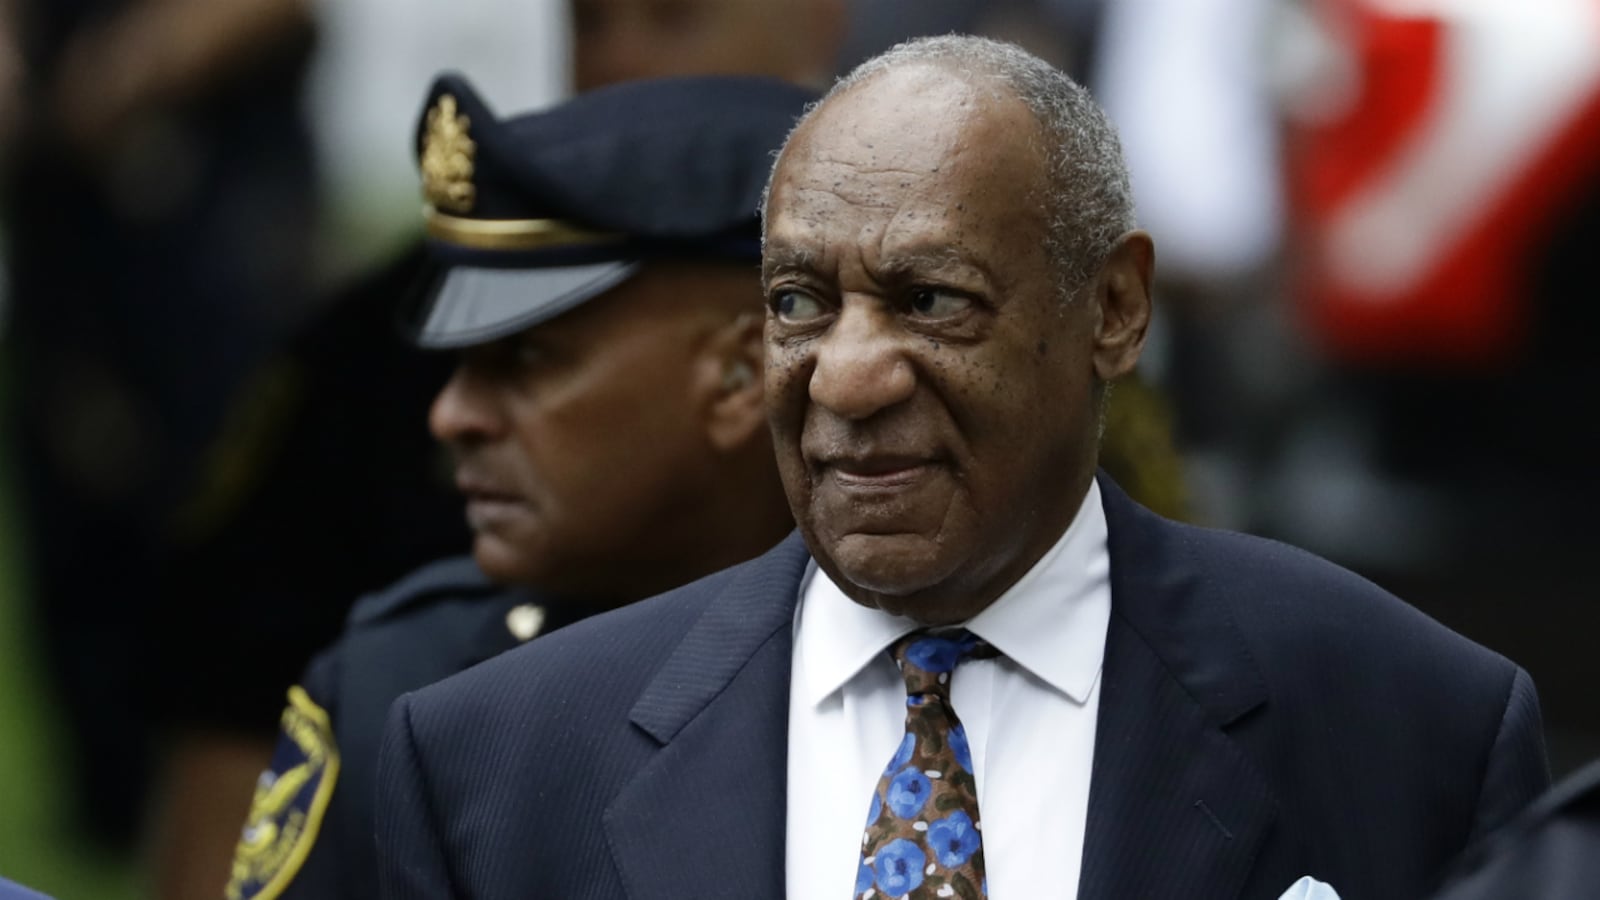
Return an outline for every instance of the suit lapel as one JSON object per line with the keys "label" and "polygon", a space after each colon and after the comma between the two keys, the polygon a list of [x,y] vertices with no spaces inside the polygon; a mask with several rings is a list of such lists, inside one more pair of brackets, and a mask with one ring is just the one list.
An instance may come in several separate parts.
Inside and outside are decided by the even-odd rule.
{"label": "suit lapel", "polygon": [[1266,701],[1264,685],[1223,599],[1197,578],[1176,527],[1141,509],[1102,477],[1112,566],[1113,615],[1109,624],[1079,897],[1089,900],[1129,897],[1238,897],[1276,816],[1276,804],[1263,778],[1225,729]]}
{"label": "suit lapel", "polygon": [[796,534],[767,554],[740,569],[716,596],[639,698],[630,714],[633,722],[661,746],[606,810],[605,821],[614,857],[629,896],[635,900],[723,896],[782,897],[784,888],[787,727],[793,616],[799,585],[810,555]]}

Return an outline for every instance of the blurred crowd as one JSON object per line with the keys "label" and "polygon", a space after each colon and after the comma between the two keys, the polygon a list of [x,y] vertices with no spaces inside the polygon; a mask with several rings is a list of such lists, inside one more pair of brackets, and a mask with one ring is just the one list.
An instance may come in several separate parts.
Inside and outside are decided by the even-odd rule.
{"label": "blurred crowd", "polygon": [[[1116,476],[1146,503],[1170,515],[1280,537],[1346,564],[1530,670],[1540,687],[1558,772],[1600,753],[1600,723],[1585,703],[1600,616],[1584,569],[1600,494],[1600,430],[1591,421],[1600,369],[1585,254],[1600,241],[1600,4],[1578,0],[652,0],[0,0],[0,309],[5,497],[22,568],[9,578],[62,730],[73,838],[141,861],[155,897],[214,896],[290,683],[338,630],[352,601],[427,561],[466,549],[467,535],[425,416],[451,360],[410,348],[391,326],[418,273],[421,224],[412,131],[425,89],[439,70],[463,70],[507,113],[633,77],[753,71],[815,84],[905,37],[957,30],[1018,42],[1089,84],[1121,132],[1143,223],[1157,244],[1157,330],[1138,382],[1119,388],[1106,432]],[[0,845],[0,873],[51,886]]]}

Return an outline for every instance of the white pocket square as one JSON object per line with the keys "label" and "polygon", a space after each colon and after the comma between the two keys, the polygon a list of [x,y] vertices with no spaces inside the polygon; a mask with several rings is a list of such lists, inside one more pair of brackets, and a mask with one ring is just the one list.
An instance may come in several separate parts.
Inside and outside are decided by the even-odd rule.
{"label": "white pocket square", "polygon": [[1280,900],[1339,900],[1339,895],[1330,885],[1316,880],[1307,875],[1292,884],[1288,890],[1281,895]]}

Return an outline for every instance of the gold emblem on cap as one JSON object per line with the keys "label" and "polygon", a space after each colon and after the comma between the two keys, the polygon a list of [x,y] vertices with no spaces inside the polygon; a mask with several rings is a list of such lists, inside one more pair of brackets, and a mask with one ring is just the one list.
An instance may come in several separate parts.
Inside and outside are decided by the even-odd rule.
{"label": "gold emblem on cap", "polygon": [[475,189],[472,182],[476,144],[468,135],[470,120],[466,115],[459,115],[456,98],[444,93],[426,115],[426,129],[420,166],[425,197],[433,207],[458,213],[470,213],[475,197]]}

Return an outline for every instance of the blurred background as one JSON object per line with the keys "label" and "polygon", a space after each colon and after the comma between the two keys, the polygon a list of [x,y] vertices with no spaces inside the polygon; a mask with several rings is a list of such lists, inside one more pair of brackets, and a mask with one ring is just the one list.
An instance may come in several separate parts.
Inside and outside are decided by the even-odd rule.
{"label": "blurred background", "polygon": [[66,898],[194,897],[176,847],[196,839],[231,848],[285,690],[358,596],[466,543],[457,508],[437,467],[422,415],[448,361],[410,354],[388,322],[416,264],[420,217],[412,135],[423,94],[439,69],[463,70],[502,115],[540,107],[585,87],[652,72],[734,70],[722,52],[776,16],[792,39],[825,46],[837,72],[905,37],[962,30],[1015,40],[1087,82],[1122,132],[1143,222],[1158,244],[1158,321],[1138,383],[1117,392],[1108,434],[1116,475],[1153,506],[1192,520],[1286,539],[1351,567],[1530,670],[1540,686],[1557,774],[1600,754],[1600,716],[1586,698],[1600,675],[1600,602],[1586,565],[1597,535],[1600,359],[1589,257],[1600,242],[1600,0],[767,0],[0,0],[0,797],[0,874]]}

